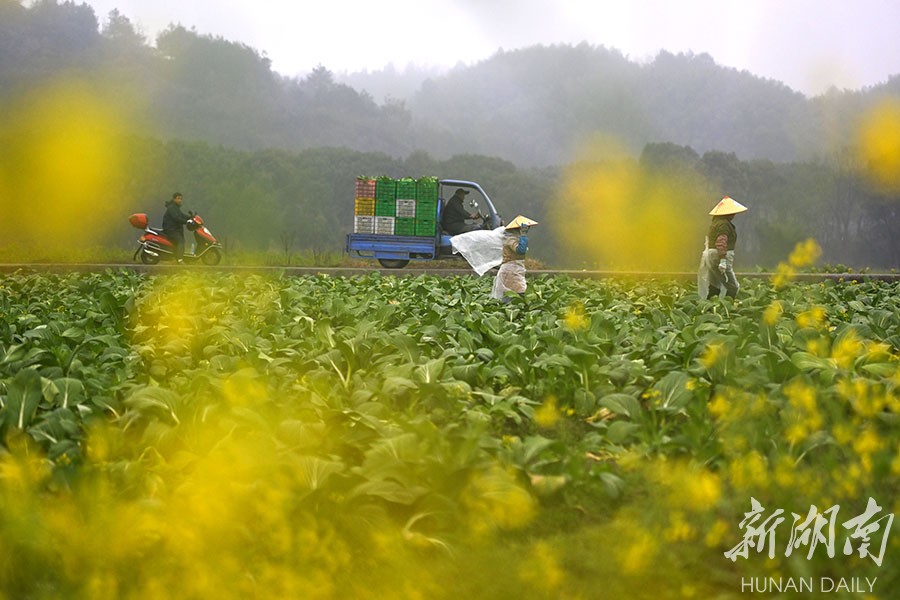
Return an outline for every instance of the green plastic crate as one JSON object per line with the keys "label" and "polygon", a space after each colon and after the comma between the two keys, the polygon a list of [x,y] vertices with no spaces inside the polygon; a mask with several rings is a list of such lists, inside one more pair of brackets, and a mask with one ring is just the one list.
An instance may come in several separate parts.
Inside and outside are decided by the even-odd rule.
{"label": "green plastic crate", "polygon": [[375,202],[374,212],[375,216],[388,216],[392,217],[396,215],[396,200],[388,200],[376,199]]}
{"label": "green plastic crate", "polygon": [[397,197],[396,181],[388,177],[379,177],[376,179],[375,196],[376,200],[382,200],[389,201],[393,203]]}
{"label": "green plastic crate", "polygon": [[416,201],[432,201],[437,202],[438,198],[438,189],[439,179],[436,177],[422,177],[416,181]]}
{"label": "green plastic crate", "polygon": [[415,236],[434,236],[436,233],[436,221],[433,219],[416,219],[415,224]]}
{"label": "green plastic crate", "polygon": [[435,220],[437,215],[437,201],[421,200],[417,200],[416,207],[416,219],[428,219]]}
{"label": "green plastic crate", "polygon": [[417,187],[416,180],[409,178],[403,178],[396,181],[396,199],[416,199],[416,193]]}
{"label": "green plastic crate", "polygon": [[394,232],[395,235],[405,235],[412,236],[416,235],[416,221],[412,218],[403,218],[399,217],[395,219]]}

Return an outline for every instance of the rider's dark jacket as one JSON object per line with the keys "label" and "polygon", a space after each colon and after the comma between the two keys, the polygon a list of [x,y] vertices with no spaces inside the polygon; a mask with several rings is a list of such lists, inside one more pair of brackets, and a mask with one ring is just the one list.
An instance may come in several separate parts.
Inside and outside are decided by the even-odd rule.
{"label": "rider's dark jacket", "polygon": [[173,200],[166,201],[166,211],[163,218],[162,228],[165,235],[170,238],[174,236],[183,237],[183,228],[185,224],[191,217],[183,212],[178,204]]}

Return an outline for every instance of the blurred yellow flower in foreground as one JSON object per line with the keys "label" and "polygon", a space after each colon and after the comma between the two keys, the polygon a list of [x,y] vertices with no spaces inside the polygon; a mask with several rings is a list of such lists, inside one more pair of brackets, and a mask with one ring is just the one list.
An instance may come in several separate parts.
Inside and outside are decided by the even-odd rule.
{"label": "blurred yellow flower in foreground", "polygon": [[641,573],[648,569],[654,562],[655,556],[659,549],[659,541],[656,536],[636,523],[631,532],[630,539],[624,540],[622,549],[618,556],[624,572],[631,574]]}
{"label": "blurred yellow flower in foreground", "polygon": [[865,345],[855,332],[851,329],[837,340],[834,345],[832,351],[832,357],[840,368],[846,369],[850,368],[855,360],[865,352]]}
{"label": "blurred yellow flower in foreground", "polygon": [[784,288],[796,278],[797,270],[814,264],[822,254],[822,249],[814,239],[810,238],[802,242],[797,243],[795,247],[789,256],[787,263],[783,262],[778,265],[772,279],[773,285],[776,289]]}
{"label": "blurred yellow flower in foreground", "polygon": [[820,329],[826,324],[825,317],[826,317],[825,308],[820,306],[816,306],[797,315],[796,320],[798,327],[805,329]]}
{"label": "blurred yellow flower in foreground", "polygon": [[766,325],[772,326],[780,319],[784,311],[781,301],[775,300],[763,311],[763,320]]}
{"label": "blurred yellow flower in foreground", "polygon": [[797,244],[789,256],[788,261],[791,266],[795,268],[802,268],[814,264],[821,256],[822,250],[818,243],[813,238],[810,238]]}
{"label": "blurred yellow flower in foreground", "polygon": [[822,428],[824,421],[820,412],[816,396],[816,389],[800,380],[793,380],[784,387],[784,392],[788,400],[786,409],[783,414],[785,422],[785,436],[792,446],[801,443],[808,437]]}
{"label": "blurred yellow flower in foreground", "polygon": [[552,396],[548,396],[539,408],[534,411],[534,420],[541,428],[548,429],[554,427],[561,417],[556,398]]}
{"label": "blurred yellow flower in foreground", "polygon": [[519,577],[533,586],[537,589],[547,593],[551,593],[559,589],[565,578],[565,572],[554,549],[546,542],[540,541],[535,543],[526,559],[520,568]]}
{"label": "blurred yellow flower in foreground", "polygon": [[735,490],[740,492],[759,493],[768,489],[771,483],[766,459],[756,451],[752,451],[740,456],[734,457],[728,467],[728,476]]}
{"label": "blurred yellow flower in foreground", "polygon": [[724,343],[709,343],[706,347],[703,353],[700,357],[700,363],[704,368],[709,369],[716,365],[719,361],[725,357],[727,350]]}
{"label": "blurred yellow flower in foreground", "polygon": [[513,474],[498,466],[493,466],[487,471],[474,474],[462,496],[462,501],[468,510],[470,526],[475,537],[483,536],[497,529],[505,530],[524,527],[534,518],[537,508],[533,498],[516,480]]}
{"label": "blurred yellow flower in foreground", "polygon": [[584,312],[584,306],[580,303],[575,303],[566,310],[563,321],[567,329],[574,332],[581,331],[587,328],[589,322]]}
{"label": "blurred yellow flower in foreground", "polygon": [[864,172],[872,183],[882,190],[891,193],[900,192],[900,102],[894,97],[882,101],[869,111],[862,121],[858,134],[859,157],[864,166]]}

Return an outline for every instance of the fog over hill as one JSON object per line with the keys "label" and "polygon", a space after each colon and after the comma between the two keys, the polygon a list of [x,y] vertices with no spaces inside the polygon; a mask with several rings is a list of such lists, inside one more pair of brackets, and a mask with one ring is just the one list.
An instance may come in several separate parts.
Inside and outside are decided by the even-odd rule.
{"label": "fog over hill", "polygon": [[171,25],[151,43],[123,15],[111,14],[102,26],[90,6],[48,1],[27,8],[14,0],[0,0],[0,101],[17,90],[65,74],[91,80],[109,98],[134,115],[135,129],[165,138],[199,139],[240,149],[279,148],[290,150],[329,146],[384,152],[400,158],[418,150],[443,159],[462,152],[497,156],[521,166],[554,166],[571,161],[584,144],[601,137],[612,140],[636,157],[647,143],[675,143],[702,152],[717,150],[735,153],[740,159],[805,160],[826,156],[851,142],[859,117],[883,96],[900,96],[900,78],[894,76],[884,84],[860,90],[834,90],[811,99],[779,82],[719,65],[713,56],[663,52],[639,63],[613,48],[588,44],[539,45],[497,52],[488,59],[444,71],[431,67],[387,68],[377,71],[336,75],[326,63],[300,79],[275,74],[268,58],[253,47]]}

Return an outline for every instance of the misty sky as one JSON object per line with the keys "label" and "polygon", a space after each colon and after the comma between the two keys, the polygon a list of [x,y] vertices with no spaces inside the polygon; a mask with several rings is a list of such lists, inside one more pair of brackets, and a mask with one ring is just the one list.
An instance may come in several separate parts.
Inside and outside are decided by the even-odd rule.
{"label": "misty sky", "polygon": [[634,61],[651,61],[658,51],[709,53],[718,64],[747,70],[759,76],[776,79],[805,94],[818,94],[832,86],[853,89],[885,82],[890,75],[900,73],[900,0],[356,0],[77,0],[92,6],[102,24],[112,8],[117,8],[152,42],[158,32],[173,23],[251,46],[271,59],[273,69],[287,76],[303,76],[319,64],[334,72],[375,71],[391,64],[400,71],[407,65],[451,67],[460,63],[471,64],[490,57],[500,48],[508,50],[539,44],[586,42],[618,49]]}

